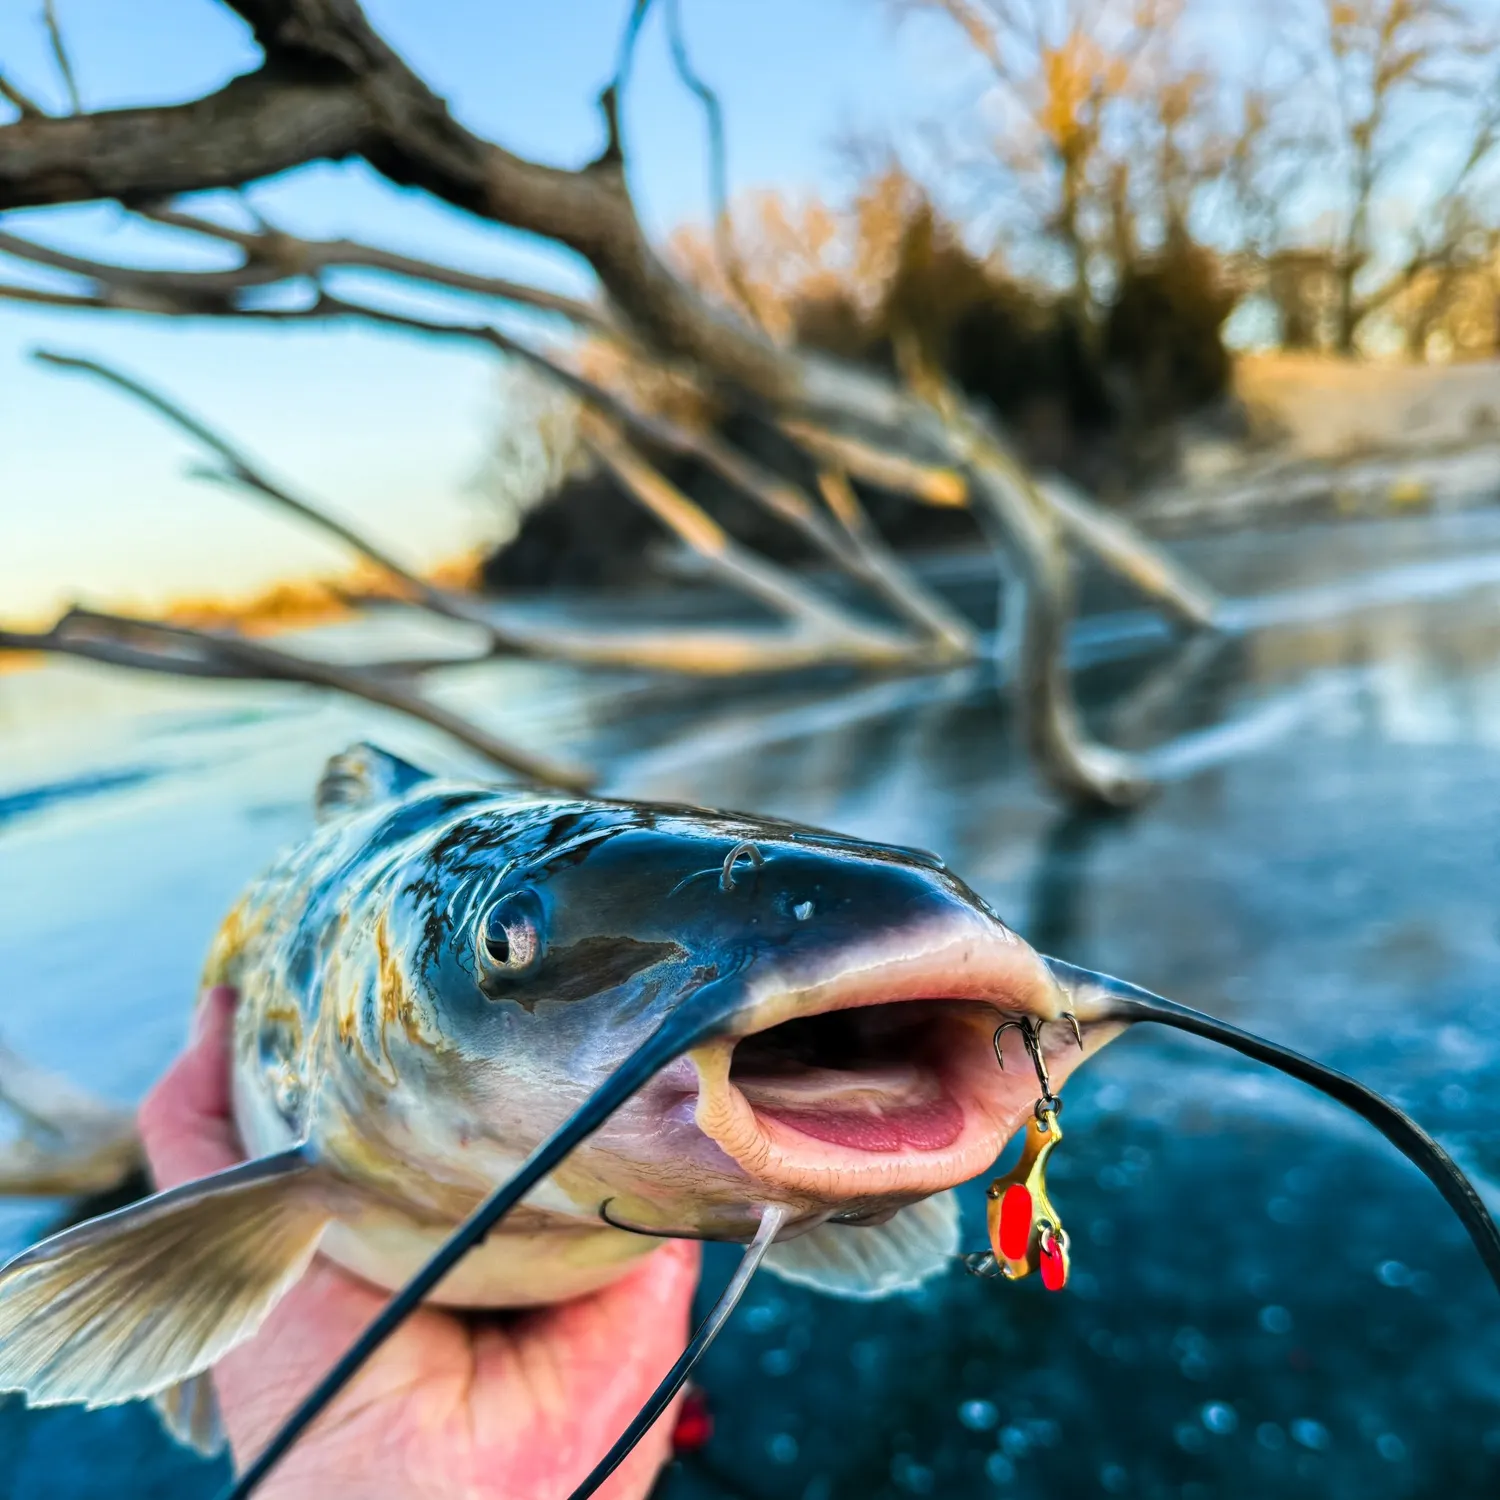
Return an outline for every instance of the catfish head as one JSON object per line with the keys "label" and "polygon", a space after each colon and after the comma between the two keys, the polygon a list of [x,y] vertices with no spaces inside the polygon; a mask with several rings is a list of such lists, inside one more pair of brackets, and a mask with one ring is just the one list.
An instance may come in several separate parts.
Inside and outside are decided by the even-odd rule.
{"label": "catfish head", "polygon": [[653,1035],[677,1038],[680,1052],[527,1200],[531,1208],[656,1234],[748,1240],[766,1204],[784,1208],[791,1236],[827,1222],[870,1224],[985,1171],[1037,1103],[1038,1080],[1014,1030],[1006,1036],[1007,1067],[998,1065],[995,1032],[1007,1018],[1052,1023],[1041,1032],[1054,1082],[1121,1028],[1107,1021],[1083,1026],[1081,1048],[1064,1018],[1070,1002],[1043,959],[935,856],[744,815],[641,803],[548,800],[494,791],[453,804],[454,788],[424,782],[383,813],[367,837],[381,845],[385,828],[417,828],[371,894],[399,997],[385,996],[375,1049],[388,1060],[402,1106],[347,1110],[352,1119],[399,1121],[400,1139],[385,1141],[386,1158],[481,1197]]}

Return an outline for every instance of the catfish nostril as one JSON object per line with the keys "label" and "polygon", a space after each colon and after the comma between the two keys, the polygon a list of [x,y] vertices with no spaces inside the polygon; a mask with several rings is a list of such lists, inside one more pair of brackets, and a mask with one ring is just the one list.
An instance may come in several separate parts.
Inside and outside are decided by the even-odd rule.
{"label": "catfish nostril", "polygon": [[725,891],[732,890],[736,884],[733,873],[736,863],[747,859],[756,870],[765,865],[765,858],[758,846],[751,841],[742,841],[730,849],[723,863],[719,880],[720,890]]}

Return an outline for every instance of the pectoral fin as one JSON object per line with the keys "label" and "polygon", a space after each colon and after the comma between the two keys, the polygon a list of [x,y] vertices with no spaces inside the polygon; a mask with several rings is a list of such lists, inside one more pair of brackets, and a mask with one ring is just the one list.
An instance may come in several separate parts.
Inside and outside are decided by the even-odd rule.
{"label": "pectoral fin", "polygon": [[826,1224],[804,1235],[773,1246],[764,1261],[765,1268],[784,1279],[841,1297],[874,1299],[913,1289],[951,1266],[959,1246],[959,1209],[956,1195],[950,1190],[908,1206],[880,1226]]}
{"label": "pectoral fin", "polygon": [[300,1149],[266,1157],[164,1193],[60,1233],[0,1267],[0,1390],[21,1390],[34,1405],[82,1402],[94,1407],[157,1394],[206,1370],[230,1349],[250,1336],[308,1266],[331,1215],[324,1176]]}

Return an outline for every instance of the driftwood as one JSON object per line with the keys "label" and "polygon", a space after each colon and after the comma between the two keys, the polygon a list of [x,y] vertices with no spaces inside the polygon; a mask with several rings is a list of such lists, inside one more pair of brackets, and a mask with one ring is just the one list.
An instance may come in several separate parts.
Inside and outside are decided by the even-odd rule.
{"label": "driftwood", "polygon": [[[1071,614],[1070,548],[1083,548],[1136,585],[1185,628],[1213,624],[1215,599],[1134,530],[1078,495],[1035,483],[986,416],[930,379],[903,384],[777,343],[750,319],[711,304],[667,267],[642,231],[627,187],[619,108],[634,36],[650,0],[633,0],[617,75],[600,99],[606,135],[599,156],[575,170],[532,162],[470,132],[372,28],[355,0],[223,0],[252,27],[264,64],[202,99],[175,105],[47,116],[10,82],[1,90],[20,116],[0,129],[0,210],[110,199],[164,227],[233,245],[240,262],[225,271],[174,271],[111,265],[54,250],[9,228],[0,233],[0,254],[69,280],[69,287],[0,284],[0,295],[54,305],[247,320],[366,319],[427,336],[481,341],[559,381],[584,408],[580,429],[588,450],[722,582],[755,600],[774,622],[767,630],[637,631],[624,636],[524,631],[465,595],[436,588],[361,538],[355,528],[272,482],[238,450],[159,394],[90,360],[52,359],[113,381],[191,434],[216,457],[215,475],[334,533],[393,578],[407,602],[482,630],[485,654],[523,654],[587,664],[629,663],[683,671],[734,673],[830,662],[886,670],[927,670],[977,655],[977,634],[907,568],[865,519],[852,481],[894,489],[924,504],[968,505],[992,519],[1026,595],[1018,633],[1018,675],[1030,745],[1045,776],[1069,797],[1121,804],[1141,795],[1146,781],[1124,756],[1088,741],[1079,724],[1060,650]],[[602,296],[595,303],[349,241],[306,241],[265,224],[238,229],[173,203],[179,195],[247,184],[309,162],[358,157],[395,184],[420,188],[478,219],[544,236],[577,252],[595,271]],[[329,293],[325,277],[345,266],[489,298],[619,345],[631,361],[668,371],[716,413],[739,411],[778,426],[806,458],[803,477],[775,472],[723,439],[718,426],[667,420],[586,379],[555,353],[488,324],[419,319]],[[734,541],[651,462],[652,450],[689,453],[790,528],[859,587],[857,607]],[[668,25],[675,63],[709,116],[717,237],[731,289],[736,265],[724,202],[722,123],[717,99],[692,69],[673,10]],[[265,304],[271,286],[302,293]]]}

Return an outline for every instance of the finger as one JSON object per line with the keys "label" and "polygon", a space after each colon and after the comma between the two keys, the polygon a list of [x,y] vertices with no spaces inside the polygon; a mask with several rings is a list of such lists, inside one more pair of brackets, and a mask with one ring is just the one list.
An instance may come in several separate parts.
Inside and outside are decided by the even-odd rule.
{"label": "finger", "polygon": [[[214,1380],[233,1452],[242,1463],[261,1449],[301,1400],[384,1307],[388,1295],[347,1275],[320,1257],[271,1311],[253,1338],[226,1354],[214,1368]],[[399,1395],[403,1379],[409,1383],[419,1362],[404,1358],[429,1321],[424,1309],[415,1331],[411,1322],[364,1367],[329,1415],[322,1418],[307,1442],[289,1454],[283,1480],[307,1466],[318,1467],[331,1435],[346,1422],[351,1410],[362,1410],[390,1394]],[[458,1368],[467,1355],[461,1327],[455,1323],[449,1360]]]}
{"label": "finger", "polygon": [[231,1119],[230,1048],[236,991],[221,985],[209,991],[200,1003],[194,1039],[146,1098],[139,1113],[139,1126],[153,1174],[159,1186],[166,1189],[234,1165],[244,1157]]}
{"label": "finger", "polygon": [[701,1246],[695,1241],[668,1241],[627,1274],[600,1291],[592,1301],[591,1318],[606,1329],[611,1338],[630,1337],[654,1344],[671,1341],[686,1325],[701,1270]]}
{"label": "finger", "polygon": [[534,1313],[515,1322],[504,1337],[476,1339],[476,1352],[483,1371],[493,1351],[511,1354],[531,1370],[529,1382],[542,1410],[552,1418],[582,1409],[592,1410],[603,1426],[623,1426],[681,1352],[688,1336],[689,1315],[700,1262],[700,1247],[694,1242],[667,1242],[646,1256],[642,1263],[600,1291]]}
{"label": "finger", "polygon": [[[665,1245],[633,1273],[601,1293],[596,1313],[606,1326],[615,1361],[614,1373],[600,1372],[618,1384],[610,1394],[623,1399],[606,1424],[609,1434],[622,1431],[682,1352],[691,1332],[691,1309],[701,1267],[701,1247],[695,1242],[677,1241]],[[635,1500],[650,1491],[655,1477],[671,1456],[671,1440],[682,1398],[680,1392],[598,1493],[599,1500]],[[621,1359],[624,1349],[632,1350],[632,1357]]]}

